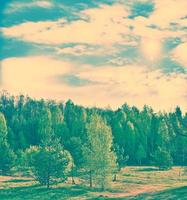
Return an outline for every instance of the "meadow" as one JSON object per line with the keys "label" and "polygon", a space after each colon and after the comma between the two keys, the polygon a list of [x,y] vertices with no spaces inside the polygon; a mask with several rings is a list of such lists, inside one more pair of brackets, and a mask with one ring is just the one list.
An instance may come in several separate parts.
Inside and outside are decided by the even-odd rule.
{"label": "meadow", "polygon": [[154,167],[127,167],[121,170],[121,173],[117,177],[117,182],[112,182],[108,189],[101,191],[95,187],[92,189],[89,188],[87,184],[87,180],[83,180],[81,176],[75,177],[76,185],[71,185],[71,178],[65,183],[60,183],[52,185],[52,187],[48,189],[45,187],[40,185],[36,182],[30,177],[22,177],[17,175],[13,176],[0,176],[0,199],[3,200],[51,200],[85,200],[98,199],[102,200],[107,199],[122,200],[124,199],[161,200],[171,199],[176,200],[183,200],[187,199],[187,173],[184,172],[184,168],[180,167],[174,167],[170,170],[164,171],[160,171]]}

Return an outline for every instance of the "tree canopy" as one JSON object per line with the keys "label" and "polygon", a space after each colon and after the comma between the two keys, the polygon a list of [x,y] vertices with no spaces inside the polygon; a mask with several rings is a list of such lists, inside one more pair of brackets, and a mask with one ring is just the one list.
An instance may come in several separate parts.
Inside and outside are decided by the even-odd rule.
{"label": "tree canopy", "polygon": [[[151,165],[160,162],[157,158],[160,156],[169,160],[175,165],[187,165],[187,113],[182,113],[179,106],[172,112],[155,112],[150,106],[145,106],[141,109],[125,104],[116,110],[108,108],[104,109],[96,108],[88,108],[76,105],[72,101],[62,102],[58,102],[50,100],[36,100],[24,95],[16,96],[12,96],[6,93],[2,93],[0,97],[0,149],[1,153],[0,164],[1,170],[6,166],[8,171],[13,165],[13,157],[21,151],[24,151],[34,145],[39,153],[44,152],[41,148],[42,143],[51,135],[59,139],[59,144],[63,146],[64,150],[68,151],[71,155],[74,161],[74,166],[76,169],[81,168],[91,168],[91,163],[89,167],[89,162],[98,163],[96,165],[108,163],[106,169],[108,170],[112,160],[117,163],[117,167],[120,168],[126,165]],[[86,157],[88,153],[92,154],[92,160],[87,161]],[[85,148],[88,149],[85,155]],[[110,161],[106,160],[110,157]]]}

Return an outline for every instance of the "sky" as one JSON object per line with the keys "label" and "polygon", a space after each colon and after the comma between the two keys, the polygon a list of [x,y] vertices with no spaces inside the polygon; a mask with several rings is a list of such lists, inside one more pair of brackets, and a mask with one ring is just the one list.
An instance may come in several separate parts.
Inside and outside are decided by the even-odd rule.
{"label": "sky", "polygon": [[187,113],[187,0],[181,0],[12,0],[5,3],[0,2],[0,59],[1,63],[0,80],[1,90],[6,90],[11,94],[26,94],[35,98],[45,98],[65,101],[70,99],[77,104],[85,106],[109,107],[116,109],[125,103],[142,108],[145,104],[151,106],[156,110],[172,111],[176,106],[180,106]]}

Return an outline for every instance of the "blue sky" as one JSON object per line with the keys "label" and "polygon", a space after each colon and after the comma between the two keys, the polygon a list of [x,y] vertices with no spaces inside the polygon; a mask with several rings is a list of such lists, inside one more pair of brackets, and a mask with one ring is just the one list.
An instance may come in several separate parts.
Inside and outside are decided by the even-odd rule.
{"label": "blue sky", "polygon": [[114,109],[126,102],[136,106],[141,107],[145,104],[151,105],[157,110],[172,110],[175,106],[179,105],[187,112],[187,55],[186,57],[187,47],[187,0],[178,1],[174,0],[129,0],[125,1],[119,0],[105,0],[101,1],[97,0],[19,0],[13,0],[1,5],[1,19],[0,23],[2,36],[0,40],[1,47],[0,54],[2,73],[1,88],[5,89],[14,94],[22,93],[30,95],[37,98],[41,97],[62,100],[72,99],[76,103],[87,106],[92,106],[105,107],[109,105]]}

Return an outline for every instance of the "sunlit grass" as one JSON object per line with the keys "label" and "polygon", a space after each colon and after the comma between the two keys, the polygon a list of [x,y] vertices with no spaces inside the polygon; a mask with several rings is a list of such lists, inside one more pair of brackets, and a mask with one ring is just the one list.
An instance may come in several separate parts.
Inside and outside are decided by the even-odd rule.
{"label": "sunlit grass", "polygon": [[[185,193],[187,193],[187,174],[184,173],[183,168],[178,167],[174,167],[170,170],[166,171],[158,171],[157,168],[151,167],[125,167],[118,176],[116,182],[112,182],[110,188],[103,192],[97,189],[90,189],[86,184],[86,183],[73,186],[71,184],[71,180],[67,181],[67,183],[60,183],[52,186],[52,188],[48,189],[36,183],[33,179],[25,177],[20,177],[0,176],[0,199],[3,200],[46,200],[50,199],[63,200],[69,200],[73,199],[77,200],[92,199],[181,199],[185,199]],[[81,182],[81,177],[77,177],[76,182]]]}

